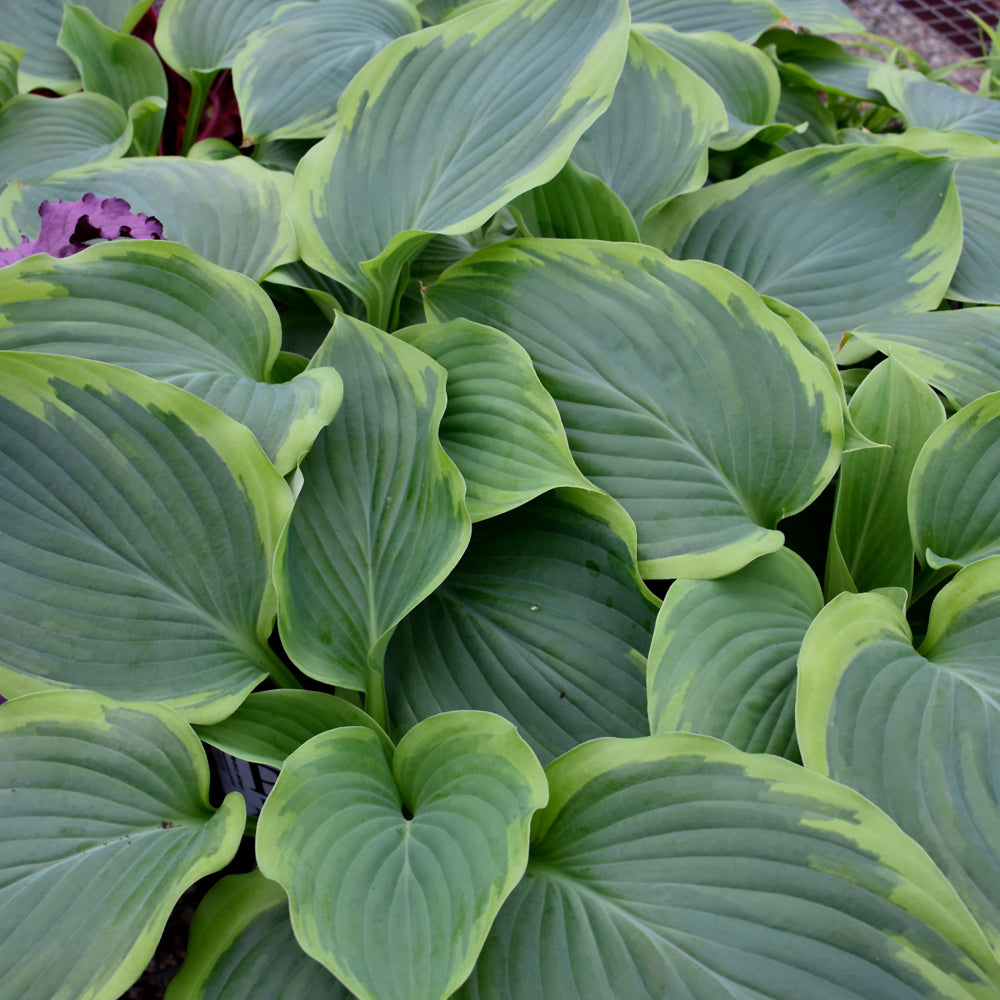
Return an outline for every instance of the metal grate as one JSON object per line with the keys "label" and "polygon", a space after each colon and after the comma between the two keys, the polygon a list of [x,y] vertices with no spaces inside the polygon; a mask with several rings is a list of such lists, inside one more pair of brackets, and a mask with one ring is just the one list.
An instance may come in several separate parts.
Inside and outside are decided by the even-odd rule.
{"label": "metal grate", "polygon": [[956,47],[974,57],[989,51],[989,41],[969,13],[975,14],[991,27],[995,27],[1000,19],[1000,0],[895,0],[898,5],[916,16]]}

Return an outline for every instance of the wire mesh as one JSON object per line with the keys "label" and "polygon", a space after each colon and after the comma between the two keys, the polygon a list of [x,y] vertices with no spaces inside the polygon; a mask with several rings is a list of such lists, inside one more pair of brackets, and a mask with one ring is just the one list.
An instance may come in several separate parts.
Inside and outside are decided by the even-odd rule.
{"label": "wire mesh", "polygon": [[898,6],[914,14],[953,45],[971,56],[978,56],[989,51],[989,41],[971,15],[975,14],[993,28],[1000,20],[1000,0],[896,0]]}

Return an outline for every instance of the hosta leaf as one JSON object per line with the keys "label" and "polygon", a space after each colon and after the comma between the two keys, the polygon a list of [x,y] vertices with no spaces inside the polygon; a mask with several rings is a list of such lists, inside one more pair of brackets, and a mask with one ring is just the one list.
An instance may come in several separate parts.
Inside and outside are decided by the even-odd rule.
{"label": "hosta leaf", "polygon": [[443,585],[402,622],[387,650],[387,689],[394,722],[403,729],[436,712],[466,708],[493,711],[512,720],[539,757],[547,761],[581,742],[603,735],[639,736],[648,734],[645,716],[645,660],[657,605],[636,572],[634,528],[618,506],[606,496],[560,489],[512,513],[476,527],[469,550]]}
{"label": "hosta leaf", "polygon": [[[25,51],[19,70],[19,85],[21,93],[38,88],[47,88],[63,93],[77,89],[79,81],[74,65],[57,43],[65,9],[63,0],[34,0],[30,3],[7,3],[0,6],[0,37]],[[101,22],[116,31],[130,32],[150,4],[151,0],[83,0],[82,5],[92,12]]]}
{"label": "hosta leaf", "polygon": [[12,99],[0,109],[0,185],[15,180],[27,183],[44,179],[56,171],[123,156],[132,142],[132,127],[124,110],[113,101],[99,94],[79,93],[55,99],[27,93]]}
{"label": "hosta leaf", "polygon": [[0,689],[7,697],[50,687],[88,687],[125,700],[163,701],[198,723],[224,718],[271,671],[283,676],[283,668],[267,645],[275,612],[269,572],[278,535],[291,507],[289,490],[245,428],[187,392],[120,368],[74,358],[4,351],[0,368],[0,407],[4,446],[0,461],[0,589],[3,593],[0,635]]}
{"label": "hosta leaf", "polygon": [[[788,123],[797,129],[777,139],[777,145],[788,151],[819,145],[823,143],[833,144],[837,143],[837,124],[834,115],[813,89],[783,83],[776,117],[779,121]],[[797,131],[804,123],[807,127],[802,131]]]}
{"label": "hosta leaf", "polygon": [[200,739],[225,752],[241,759],[265,764],[280,769],[288,756],[309,739],[329,730],[346,726],[367,726],[380,736],[388,752],[392,751],[392,745],[377,723],[361,709],[340,697],[318,691],[279,689],[252,693],[229,717],[212,725],[195,727]]}
{"label": "hosta leaf", "polygon": [[850,406],[855,425],[868,438],[889,447],[867,449],[844,456],[838,482],[829,549],[835,558],[828,559],[826,589],[828,598],[842,590],[865,591],[885,587],[899,587],[912,592],[914,552],[907,519],[907,494],[914,462],[927,438],[945,421],[944,408],[932,388],[898,364],[888,359],[873,370],[853,395]]}
{"label": "hosta leaf", "polygon": [[803,27],[815,35],[827,33],[863,33],[866,29],[862,22],[855,17],[848,6],[838,0],[778,0],[778,5],[785,16],[795,27]]}
{"label": "hosta leaf", "polygon": [[935,570],[950,566],[965,566],[1000,552],[1000,392],[981,397],[963,408],[929,437],[914,466],[908,496],[910,526],[917,558]]}
{"label": "hosta leaf", "polygon": [[948,291],[949,297],[967,302],[1000,304],[1000,200],[1000,149],[994,149],[989,156],[970,157],[959,163],[955,175],[963,222],[963,238],[962,253]]}
{"label": "hosta leaf", "polygon": [[671,196],[700,187],[708,174],[708,143],[714,134],[725,129],[725,110],[714,90],[681,62],[636,32],[630,34],[628,55],[610,107],[585,133],[572,152],[573,162],[605,181],[623,200],[635,218],[640,221],[650,208]]}
{"label": "hosta leaf", "polygon": [[921,315],[888,319],[857,329],[855,336],[867,344],[889,356],[945,395],[957,409],[984,395],[1000,391],[1000,308],[992,306],[933,312]]}
{"label": "hosta leaf", "polygon": [[530,353],[543,384],[556,401],[576,463],[587,479],[619,500],[638,525],[640,571],[645,577],[720,576],[783,543],[775,523],[810,503],[838,466],[843,431],[839,397],[827,368],[803,347],[789,325],[769,310],[747,285],[721,269],[701,262],[674,262],[647,246],[525,239],[479,252],[448,270],[424,295],[429,316],[443,320],[461,316],[505,330]]}
{"label": "hosta leaf", "polygon": [[445,406],[445,372],[416,349],[348,316],[340,316],[313,361],[314,366],[335,362],[344,382],[344,403],[332,424],[323,430],[300,468],[304,479],[278,556],[279,624],[286,651],[300,669],[326,683],[365,690],[369,669],[379,674],[384,647],[398,621],[441,582],[466,548],[470,531],[463,479],[438,442],[438,428]]}
{"label": "hosta leaf", "polygon": [[[335,130],[304,157],[297,171],[292,211],[304,261],[349,286],[366,301],[370,320],[380,326],[389,321],[399,275],[430,233],[461,234],[475,229],[515,196],[551,178],[564,163],[579,136],[608,105],[625,55],[628,21],[624,0],[502,0],[400,39],[385,48],[359,72],[341,98]],[[483,98],[502,89],[507,96],[502,102]]]}
{"label": "hosta leaf", "polygon": [[804,314],[778,299],[761,296],[767,307],[788,324],[809,353],[822,363],[830,375],[840,398],[844,428],[844,453],[876,445],[862,434],[854,424],[849,410],[844,380],[830,347],[820,330]]}
{"label": "hosta leaf", "polygon": [[650,652],[647,680],[650,728],[654,734],[676,731],[695,732],[717,737],[749,752],[796,756],[794,708],[796,660],[804,633],[824,604],[822,592],[814,574],[800,557],[785,548],[761,557],[733,575],[710,581],[679,580],[670,588],[658,616]]}
{"label": "hosta leaf", "polygon": [[[739,146],[760,133],[763,128],[774,123],[780,94],[780,80],[772,61],[760,50],[723,32],[684,34],[663,25],[647,25],[642,28],[643,35],[662,50],[678,60],[713,90],[724,105],[727,121],[715,125],[709,136],[713,149],[730,149]],[[702,185],[704,174],[697,183],[686,189],[693,190]]]}
{"label": "hosta leaf", "polygon": [[555,403],[539,382],[526,351],[501,331],[461,319],[448,323],[411,327],[397,333],[397,338],[415,346],[442,366],[447,372],[447,405],[440,427],[441,443],[464,477],[467,489],[466,503],[473,522],[502,513],[546,491],[562,486],[590,487],[573,461]]}
{"label": "hosta leaf", "polygon": [[[578,166],[571,160],[549,181],[518,196],[508,206],[523,235],[535,237],[600,239],[615,242],[640,242],[635,220],[624,202],[610,187],[597,177]],[[440,241],[449,237],[436,237]]]}
{"label": "hosta leaf", "polygon": [[[67,3],[58,45],[69,54],[79,73],[86,91],[106,95],[127,111],[137,103],[149,98],[158,98],[165,102],[168,96],[166,76],[161,62],[153,49],[141,39],[107,28],[88,8]],[[136,125],[133,140],[133,150],[139,155],[156,155],[166,111],[162,106]],[[44,176],[54,172],[51,168]]]}
{"label": "hosta leaf", "polygon": [[[1000,149],[996,141],[962,132],[945,132],[914,128],[903,133],[878,136],[876,141],[905,147],[927,155],[946,155],[958,160],[955,172],[955,182],[961,210],[963,232],[962,251],[947,293],[949,298],[967,302],[1000,303],[1000,170]],[[877,138],[867,133],[850,132],[850,141],[861,135],[863,141],[871,141]]]}
{"label": "hosta leaf", "polygon": [[639,740],[599,740],[578,747],[549,766],[550,804],[533,819],[531,856],[526,875],[498,915],[472,977],[455,999],[603,1000],[611,996],[640,1000],[733,1000],[751,996],[779,1000],[926,1000],[931,997],[987,1000],[997,992],[1000,971],[984,939],[953,889],[923,851],[881,812],[854,791],[777,757],[746,754],[710,737],[668,733]]}
{"label": "hosta leaf", "polygon": [[759,43],[776,57],[782,78],[805,87],[870,101],[879,104],[883,103],[880,92],[869,86],[869,77],[873,70],[884,67],[884,62],[854,53],[849,53],[833,39],[781,29],[768,32]]}
{"label": "hosta leaf", "polygon": [[675,30],[690,33],[709,31],[726,32],[740,40],[751,42],[765,30],[781,21],[782,14],[778,7],[766,0],[629,0],[633,23],[648,22],[666,24]]}
{"label": "hosta leaf", "polygon": [[735,271],[761,293],[781,299],[803,311],[836,346],[844,332],[882,316],[925,311],[937,306],[947,289],[961,250],[961,215],[952,177],[955,164],[944,157],[924,157],[904,150],[864,146],[843,146],[798,150],[750,170],[741,177],[681,196],[647,219],[643,238],[675,257],[706,259]]}
{"label": "hosta leaf", "polygon": [[[262,813],[258,825],[257,850],[261,871],[282,884],[288,894],[293,927],[300,945],[364,1000],[444,1000],[467,977],[499,907],[521,877],[527,860],[530,816],[548,799],[542,767],[508,722],[486,713],[457,712],[434,716],[409,732],[389,759],[375,734],[365,728],[338,729],[312,739],[288,759]],[[360,915],[376,913],[381,920],[358,919]]]}
{"label": "hosta leaf", "polygon": [[222,161],[202,161],[176,157],[137,157],[60,172],[44,181],[26,186],[9,185],[0,197],[0,239],[9,246],[18,245],[22,233],[35,238],[39,232],[38,206],[42,201],[73,200],[91,192],[100,197],[125,198],[135,212],[154,216],[163,223],[165,239],[186,244],[209,261],[258,279],[278,264],[295,258],[294,234],[284,213],[291,182],[289,175],[261,167],[244,156]]}
{"label": "hosta leaf", "polygon": [[251,429],[281,473],[289,473],[320,431],[333,417],[341,398],[341,381],[333,368],[318,368],[278,385],[267,384],[280,347],[281,328],[274,306],[256,283],[244,276],[215,266],[181,244],[149,241],[112,241],[62,259],[39,254],[0,270],[0,348],[70,355],[111,363],[175,384],[214,405]]}
{"label": "hosta leaf", "polygon": [[281,887],[255,870],[248,874],[227,876],[212,888],[199,906],[192,920],[187,956],[179,972],[169,983],[165,1000],[250,1000],[255,997],[277,1000],[354,1000],[353,995],[322,966],[303,952],[296,941],[289,916],[287,898]]}
{"label": "hosta leaf", "polygon": [[915,71],[886,66],[872,72],[868,83],[884,95],[887,102],[902,113],[909,127],[971,133],[1000,141],[1000,102],[947,84],[932,81]]}
{"label": "hosta leaf", "polygon": [[[281,7],[270,21],[252,33],[233,62],[233,85],[239,103],[244,133],[256,142],[276,138],[317,138],[325,136],[335,124],[337,101],[352,78],[372,56],[396,38],[421,28],[420,14],[409,0],[311,0]],[[289,65],[295,65],[295,73],[287,72]]]}
{"label": "hosta leaf", "polygon": [[996,947],[1000,942],[1000,850],[995,833],[1000,826],[1000,657],[1000,559],[994,557],[961,571],[934,599],[926,638],[915,651],[903,611],[888,592],[839,596],[821,613],[805,638],[800,659],[799,734],[805,763],[852,786],[884,809],[928,851],[967,903]]}
{"label": "hosta leaf", "polygon": [[202,748],[188,726],[175,713],[155,705],[129,706],[90,692],[45,692],[17,699],[0,706],[0,797],[3,801],[0,846],[0,953],[4,995],[21,1000],[115,1000],[137,978],[151,957],[172,908],[187,885],[227,864],[237,849],[245,822],[241,797],[229,795],[217,811],[209,805],[209,769]]}
{"label": "hosta leaf", "polygon": [[7,42],[0,42],[0,105],[5,103],[18,93],[17,75],[20,62],[23,55],[23,50],[14,45]]}
{"label": "hosta leaf", "polygon": [[442,20],[448,11],[461,5],[463,0],[416,0],[418,5],[418,9],[423,19],[429,23],[437,23]]}
{"label": "hosta leaf", "polygon": [[159,15],[155,37],[156,48],[166,63],[187,80],[196,80],[201,76],[209,76],[219,69],[231,67],[236,56],[254,29],[267,23],[278,9],[286,4],[288,0],[165,0]]}

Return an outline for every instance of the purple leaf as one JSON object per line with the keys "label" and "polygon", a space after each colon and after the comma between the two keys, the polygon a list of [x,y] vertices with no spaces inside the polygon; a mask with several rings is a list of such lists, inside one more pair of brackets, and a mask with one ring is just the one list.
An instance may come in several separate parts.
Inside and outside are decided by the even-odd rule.
{"label": "purple leaf", "polygon": [[162,240],[162,224],[154,217],[132,212],[128,202],[119,198],[99,199],[94,193],[88,193],[76,201],[42,202],[38,210],[42,221],[39,236],[34,242],[24,235],[20,246],[0,251],[0,266],[4,266],[34,254],[43,252],[59,258],[77,253],[95,240],[112,240],[122,238]]}

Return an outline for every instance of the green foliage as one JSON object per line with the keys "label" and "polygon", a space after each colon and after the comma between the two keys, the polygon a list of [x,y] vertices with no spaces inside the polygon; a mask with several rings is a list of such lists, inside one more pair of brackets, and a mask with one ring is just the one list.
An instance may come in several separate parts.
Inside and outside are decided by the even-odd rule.
{"label": "green foliage", "polygon": [[[171,1000],[990,1000],[1000,994],[1000,138],[995,31],[978,95],[956,89],[907,53],[848,52],[831,35],[860,28],[839,0],[164,0],[48,1],[0,6],[0,548],[0,1000],[116,1000],[144,969],[175,900],[195,880],[226,871],[196,912],[187,960],[167,992]],[[259,817],[247,821],[238,795],[210,797],[210,764],[278,772]],[[147,241],[109,219],[142,220]]]}

